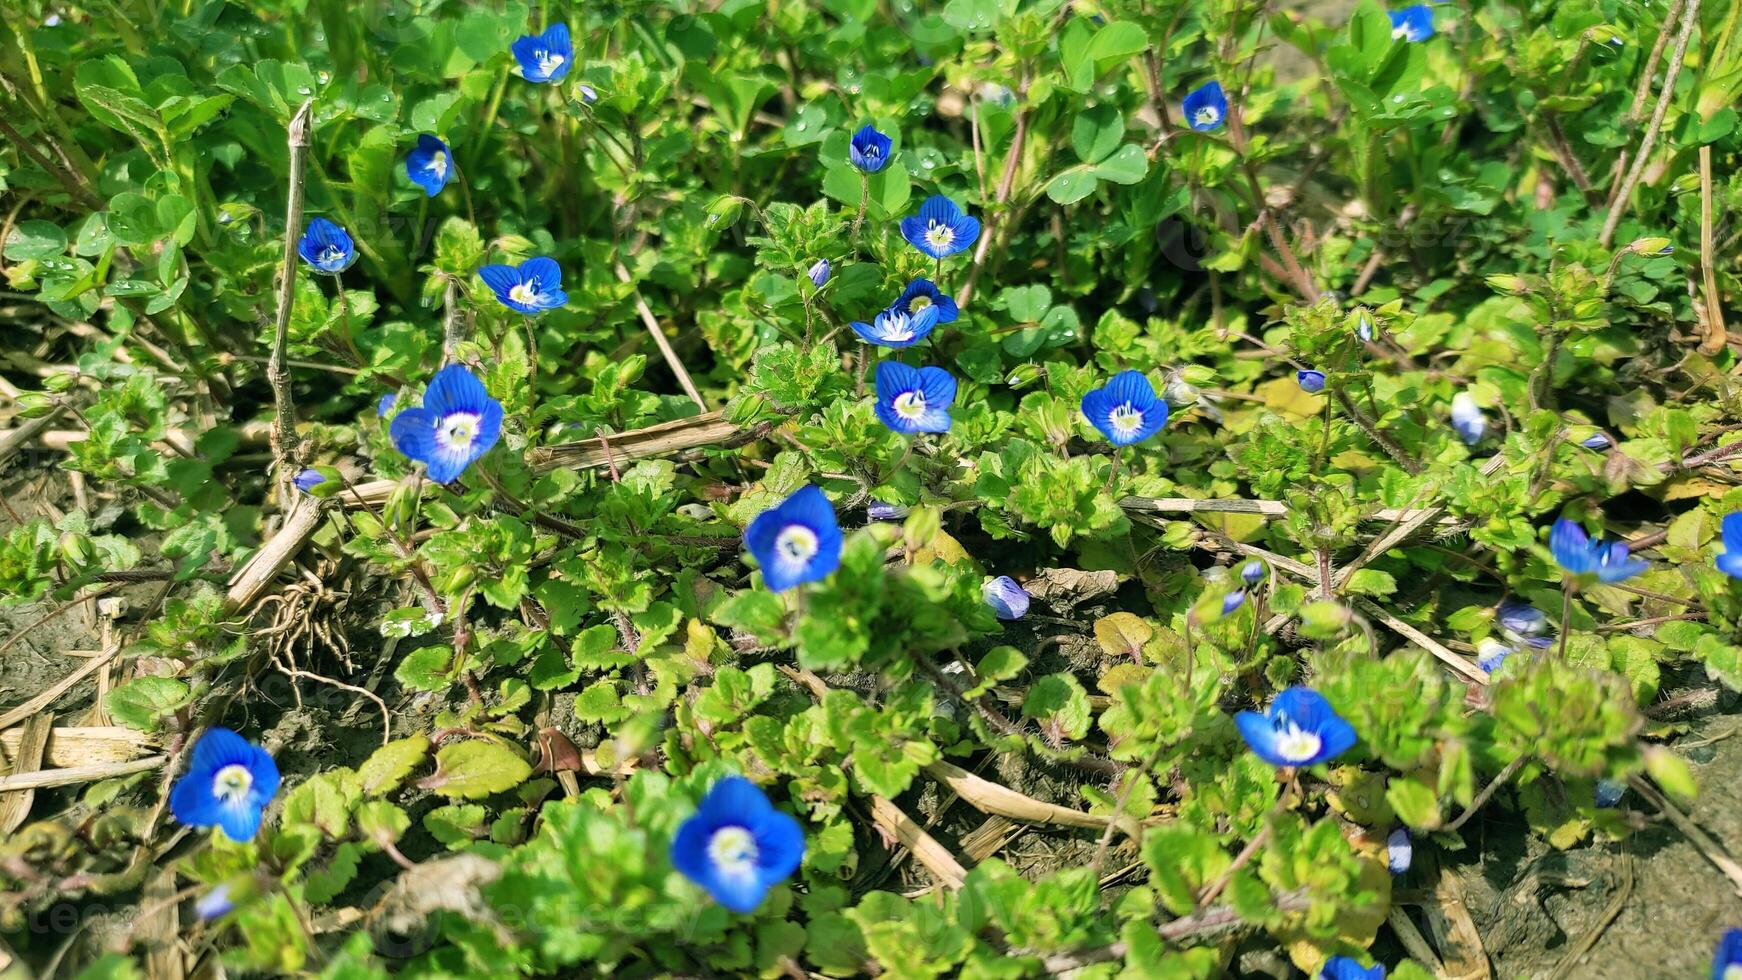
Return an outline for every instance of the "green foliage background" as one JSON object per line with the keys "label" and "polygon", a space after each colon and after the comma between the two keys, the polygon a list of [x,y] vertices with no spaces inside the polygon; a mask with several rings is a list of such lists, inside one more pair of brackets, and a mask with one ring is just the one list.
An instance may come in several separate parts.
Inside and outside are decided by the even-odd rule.
{"label": "green foliage background", "polygon": [[[1460,815],[1503,773],[1497,800],[1556,848],[1629,829],[1626,813],[1594,807],[1594,782],[1631,779],[1685,801],[1696,788],[1650,707],[1666,693],[1742,686],[1736,589],[1712,564],[1720,518],[1736,509],[1737,358],[1717,325],[1737,311],[1739,7],[1580,0],[1438,4],[1432,41],[1395,41],[1384,10],[1222,0],[522,4],[13,0],[0,14],[0,147],[10,432],[44,419],[78,434],[51,463],[82,475],[95,499],[57,519],[10,513],[0,554],[4,602],[45,604],[143,581],[104,712],[179,758],[190,733],[224,723],[281,748],[287,789],[251,845],[176,835],[160,771],[59,791],[0,847],[0,930],[34,962],[54,953],[18,930],[55,901],[127,901],[155,911],[225,883],[237,909],[214,923],[174,919],[189,949],[240,969],[343,977],[622,974],[975,976],[1219,976],[1239,941],[1265,935],[1308,972],[1333,953],[1366,957],[1391,903],[1384,834],[1407,824],[1422,855],[1473,844]],[[286,125],[312,99],[305,207],[348,228],[362,257],[338,282],[298,269],[288,323],[299,465],[331,465],[353,483],[412,476],[374,411],[382,393],[414,399],[450,337],[508,412],[503,443],[447,491],[406,478],[374,509],[329,501],[302,565],[326,587],[291,607],[326,629],[285,654],[267,605],[232,602],[227,579],[285,524],[267,378],[290,172]],[[860,379],[878,355],[847,332],[933,268],[894,229],[930,193],[945,193],[983,220],[985,248],[944,261],[939,275],[964,312],[904,356],[961,379],[951,431],[912,447],[878,423]],[[732,916],[670,870],[666,845],[710,781],[744,772],[807,828],[805,866],[751,917]],[[886,804],[931,827],[959,859],[967,829],[938,799],[953,765],[1080,818],[1036,824],[1057,850],[1050,867],[971,859],[964,881],[921,854],[894,871]],[[1516,656],[1489,679],[1469,657],[1506,596],[1561,616],[1560,577],[1541,542],[1561,513],[1642,544],[1651,572],[1571,600],[1565,652]],[[808,481],[828,490],[849,533],[839,572],[795,600],[769,593],[736,549],[748,520]],[[1246,751],[1229,718],[1294,682],[1319,688],[1362,736],[1351,754],[1285,781]],[[696,416],[648,321],[738,436],[672,457],[547,466],[550,447]],[[1175,412],[1160,436],[1116,455],[1077,412],[1082,394],[1126,367],[1146,371]],[[561,263],[570,304],[528,324],[496,304],[475,269],[537,254]],[[508,42],[558,19],[573,27],[579,64],[560,90],[516,77]],[[452,145],[459,178],[433,200],[407,181],[401,160],[422,132]],[[1212,78],[1229,91],[1232,126],[1204,135],[1180,127],[1179,98]],[[847,162],[847,135],[867,120],[896,137],[895,162],[865,184]],[[140,976],[147,954],[138,931],[74,957],[90,976]],[[1001,625],[980,600],[984,576],[1028,580],[1036,615]],[[393,727],[384,747],[368,702],[342,727],[328,718],[362,698],[294,670],[379,690]],[[1218,614],[1234,565],[1263,556],[1267,582],[1233,615]],[[1460,391],[1489,413],[1488,439],[1467,447],[1446,424]],[[260,695],[274,675],[313,697],[314,721]],[[904,524],[865,524],[870,500],[912,508]],[[1272,500],[1270,511],[1193,509],[1180,501]],[[1325,396],[1298,390],[1297,368],[1327,372]],[[804,272],[823,257],[835,276],[814,290]],[[991,798],[971,785],[957,814]]]}

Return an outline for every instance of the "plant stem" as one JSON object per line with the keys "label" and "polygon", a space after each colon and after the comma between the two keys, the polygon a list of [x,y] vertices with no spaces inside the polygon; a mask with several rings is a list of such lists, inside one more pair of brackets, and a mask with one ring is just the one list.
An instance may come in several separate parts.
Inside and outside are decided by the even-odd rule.
{"label": "plant stem", "polygon": [[284,228],[284,245],[277,300],[274,342],[267,370],[268,380],[273,391],[275,411],[272,440],[276,461],[280,505],[288,510],[292,498],[290,489],[295,448],[295,409],[291,394],[288,364],[288,328],[292,312],[297,268],[297,238],[302,222],[304,196],[303,179],[303,158],[309,143],[308,131],[313,99],[302,104],[288,125],[289,181]]}

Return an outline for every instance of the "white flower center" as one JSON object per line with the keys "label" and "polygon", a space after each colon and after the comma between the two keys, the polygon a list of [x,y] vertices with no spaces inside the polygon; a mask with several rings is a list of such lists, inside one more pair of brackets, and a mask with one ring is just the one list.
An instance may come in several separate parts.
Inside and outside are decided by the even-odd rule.
{"label": "white flower center", "polygon": [[1128,402],[1111,411],[1110,416],[1110,423],[1120,435],[1129,435],[1138,431],[1143,425],[1143,413]]}
{"label": "white flower center", "polygon": [[566,58],[560,54],[550,53],[541,50],[535,52],[535,57],[540,73],[547,76],[551,75],[566,62]]}
{"label": "white flower center", "polygon": [[333,264],[343,260],[344,253],[340,248],[335,245],[328,245],[319,252],[319,257],[322,264]]}
{"label": "white flower center", "polygon": [[887,318],[885,322],[884,339],[890,341],[906,341],[914,338],[915,332],[911,329],[909,318],[901,313]]}
{"label": "white flower center", "polygon": [[874,166],[881,158],[881,152],[876,145],[868,145],[860,152],[867,164]]}
{"label": "white flower center", "polygon": [[925,233],[925,239],[929,245],[937,249],[947,248],[952,244],[955,237],[955,232],[950,226],[934,221],[929,224]]}
{"label": "white flower center", "polygon": [[892,406],[896,414],[902,418],[911,421],[917,421],[925,414],[927,407],[923,395],[915,390],[898,394],[893,401]]}
{"label": "white flower center", "polygon": [[1284,758],[1296,761],[1303,761],[1311,758],[1319,752],[1322,744],[1321,738],[1315,733],[1303,730],[1289,721],[1286,729],[1280,732],[1277,742],[1277,752]]}
{"label": "white flower center", "polygon": [[438,423],[436,436],[438,444],[445,450],[454,451],[468,451],[478,435],[480,416],[470,412],[456,412],[442,418]]}
{"label": "white flower center", "polygon": [[521,282],[512,287],[509,293],[509,298],[515,302],[525,305],[535,305],[539,300],[536,284],[529,282]]}
{"label": "white flower center", "polygon": [[438,180],[445,179],[449,166],[448,155],[444,152],[439,150],[434,152],[427,167],[428,171]]}
{"label": "white flower center", "polygon": [[739,826],[725,826],[714,832],[708,844],[709,859],[722,874],[730,876],[741,876],[753,872],[759,852],[753,837],[747,829]]}
{"label": "white flower center", "polygon": [[1742,964],[1731,964],[1726,967],[1723,976],[1723,980],[1742,980]]}
{"label": "white flower center", "polygon": [[818,552],[819,546],[817,535],[810,529],[802,525],[795,524],[785,527],[778,535],[775,542],[777,556],[786,564],[801,565],[808,562]]}
{"label": "white flower center", "polygon": [[1220,117],[1220,111],[1213,106],[1205,106],[1200,108],[1195,112],[1194,117],[1195,121],[1200,125],[1212,125],[1219,121]]}
{"label": "white flower center", "polygon": [[253,776],[246,766],[239,764],[230,764],[218,770],[213,779],[213,794],[226,803],[234,803],[244,798],[252,786]]}

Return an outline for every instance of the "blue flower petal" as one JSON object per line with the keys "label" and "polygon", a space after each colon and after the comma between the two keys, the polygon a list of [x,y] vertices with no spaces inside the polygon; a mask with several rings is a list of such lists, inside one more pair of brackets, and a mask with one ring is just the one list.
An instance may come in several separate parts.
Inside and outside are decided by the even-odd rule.
{"label": "blue flower petal", "polygon": [[521,282],[519,270],[514,266],[498,264],[485,266],[478,270],[478,275],[500,299],[504,299],[513,288]]}
{"label": "blue flower petal", "polygon": [[1318,975],[1319,980],[1384,980],[1387,971],[1382,964],[1370,968],[1364,967],[1357,961],[1344,956],[1334,956],[1327,959],[1322,966]]}
{"label": "blue flower petal", "polygon": [[427,460],[436,453],[435,428],[435,414],[424,408],[418,407],[404,410],[393,418],[389,427],[390,436],[396,448],[408,458],[421,461]]}
{"label": "blue flower petal", "polygon": [[993,610],[999,620],[1016,620],[1022,618],[1030,608],[1031,598],[1024,588],[1009,576],[999,576],[984,583],[982,595],[983,599]]}
{"label": "blue flower petal", "polygon": [[1728,973],[1731,967],[1742,967],[1742,929],[1733,928],[1726,931],[1719,942],[1714,957],[1712,980],[1730,980]]}
{"label": "blue flower petal", "polygon": [[486,387],[464,365],[450,364],[439,371],[427,386],[422,402],[424,409],[439,416],[458,411],[482,413],[491,400]]}
{"label": "blue flower petal", "polygon": [[561,267],[554,259],[540,256],[526,260],[519,268],[519,277],[521,282],[532,284],[536,293],[543,293],[553,291],[560,291],[562,276]]}

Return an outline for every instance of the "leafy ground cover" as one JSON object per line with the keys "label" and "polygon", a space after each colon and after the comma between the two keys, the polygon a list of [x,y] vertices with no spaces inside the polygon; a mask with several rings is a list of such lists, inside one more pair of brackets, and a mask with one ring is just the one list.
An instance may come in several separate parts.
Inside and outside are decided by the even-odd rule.
{"label": "leafy ground cover", "polygon": [[524,4],[19,0],[0,11],[0,254],[6,279],[0,373],[0,973],[105,977],[277,974],[332,976],[1698,976],[1740,957],[1733,707],[1741,682],[1742,400],[1736,344],[1742,5],[1711,0],[1289,5],[1249,0]]}

